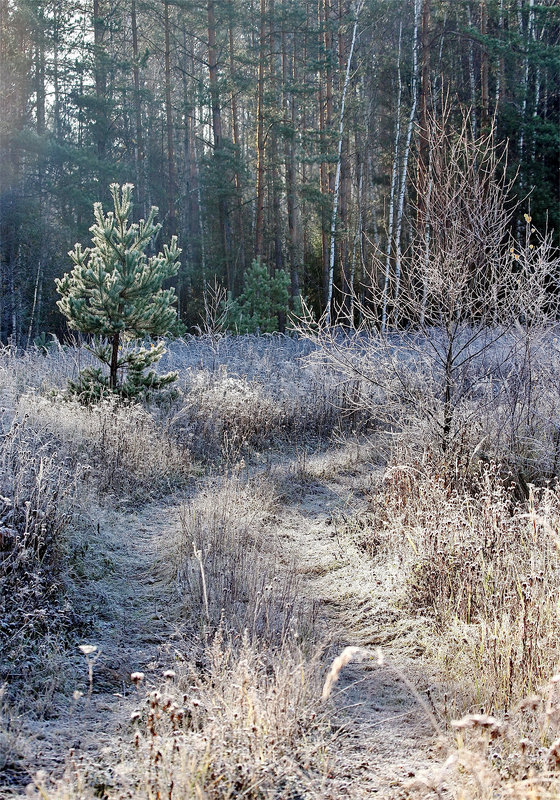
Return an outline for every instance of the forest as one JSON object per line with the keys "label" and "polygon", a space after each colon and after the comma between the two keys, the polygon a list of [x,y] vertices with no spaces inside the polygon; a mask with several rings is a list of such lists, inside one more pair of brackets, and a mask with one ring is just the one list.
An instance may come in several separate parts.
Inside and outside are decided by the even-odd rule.
{"label": "forest", "polygon": [[0,799],[17,800],[558,800],[560,793],[560,3],[552,0],[0,0]]}
{"label": "forest", "polygon": [[510,225],[519,239],[527,212],[540,232],[559,237],[559,70],[560,11],[555,0],[381,0],[321,0],[313,3],[302,0],[114,1],[0,0],[0,339],[24,347],[48,333],[64,336],[63,320],[56,310],[54,280],[69,269],[68,249],[87,238],[92,201],[108,202],[110,182],[135,184],[135,218],[145,217],[153,204],[159,208],[164,242],[176,233],[182,253],[176,284],[180,317],[189,331],[200,322],[207,287],[219,282],[234,300],[243,292],[245,271],[259,258],[271,277],[285,270],[291,309],[302,295],[317,314],[349,294],[385,285],[385,305],[398,306],[398,277],[419,231],[419,204],[429,171],[428,132],[430,118],[448,108],[447,125],[457,128],[467,112],[474,137],[491,132],[496,147],[509,143],[506,167],[519,205]]}

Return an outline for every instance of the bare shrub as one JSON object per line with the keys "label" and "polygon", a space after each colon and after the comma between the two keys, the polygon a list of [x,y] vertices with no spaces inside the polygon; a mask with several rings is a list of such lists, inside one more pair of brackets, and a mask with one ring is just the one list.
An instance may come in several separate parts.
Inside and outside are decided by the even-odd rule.
{"label": "bare shrub", "polygon": [[[354,300],[358,328],[333,328],[326,317],[315,323],[308,315],[299,330],[318,349],[310,355],[337,370],[342,378],[360,380],[364,390],[355,397],[358,407],[367,408],[390,432],[439,450],[451,462],[467,440],[471,452],[491,431],[479,429],[480,417],[498,406],[510,362],[556,318],[556,296],[553,290],[560,261],[549,234],[538,235],[526,214],[526,239],[521,245],[508,236],[514,203],[509,196],[512,185],[505,176],[505,151],[497,148],[492,130],[477,139],[466,116],[457,135],[449,127],[449,109],[444,109],[442,119],[432,118],[426,139],[431,163],[424,165],[429,185],[419,210],[418,234],[407,255],[399,260],[393,286],[378,287],[376,269],[366,289],[367,301]],[[530,381],[528,392],[534,389],[534,375],[525,372],[523,379]]]}

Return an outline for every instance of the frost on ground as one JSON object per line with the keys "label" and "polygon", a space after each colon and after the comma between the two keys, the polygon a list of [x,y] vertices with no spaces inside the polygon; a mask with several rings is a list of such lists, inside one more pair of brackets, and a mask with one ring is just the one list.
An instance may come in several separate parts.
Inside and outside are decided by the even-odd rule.
{"label": "frost on ground", "polygon": [[[57,798],[310,798],[545,798],[558,796],[560,685],[557,674],[559,497],[555,487],[532,488],[528,498],[495,466],[480,462],[465,478],[407,444],[386,460],[387,437],[351,405],[357,387],[341,387],[330,373],[318,393],[305,392],[319,377],[288,341],[283,362],[278,339],[266,345],[252,337],[238,343],[193,343],[194,351],[171,353],[174,367],[183,358],[183,395],[167,406],[126,409],[107,404],[86,410],[45,390],[53,364],[7,356],[1,368],[11,405],[3,416],[1,509],[2,681],[0,740],[1,796]],[[52,383],[69,365],[57,361]],[[250,354],[253,373],[241,371]]]}

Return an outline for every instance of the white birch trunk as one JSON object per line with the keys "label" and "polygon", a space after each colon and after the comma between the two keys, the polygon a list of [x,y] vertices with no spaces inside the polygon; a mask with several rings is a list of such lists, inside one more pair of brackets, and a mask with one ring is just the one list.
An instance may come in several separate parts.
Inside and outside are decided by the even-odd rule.
{"label": "white birch trunk", "polygon": [[401,127],[400,125],[402,94],[402,84],[400,64],[401,54],[402,28],[402,21],[399,29],[398,52],[398,84],[397,105],[396,126],[394,146],[389,208],[389,216],[387,238],[387,249],[385,265],[382,305],[381,331],[385,334],[387,325],[387,312],[389,292],[391,255],[393,238],[394,208],[398,171],[398,162]]}
{"label": "white birch trunk", "polygon": [[395,313],[398,317],[398,302],[400,290],[401,268],[401,261],[402,257],[401,242],[402,225],[410,149],[417,107],[418,67],[418,46],[421,5],[420,0],[414,0],[414,21],[413,52],[412,95],[412,101],[409,115],[401,176],[401,180],[398,199],[395,235],[396,250],[395,271],[395,286],[394,297]]}
{"label": "white birch trunk", "polygon": [[335,236],[340,186],[341,164],[341,159],[343,139],[345,103],[347,91],[350,80],[350,76],[351,64],[357,36],[357,31],[359,16],[361,10],[363,6],[363,0],[358,0],[355,11],[355,16],[350,50],[347,62],[345,79],[342,92],[339,125],[339,132],[336,173],[334,190],[333,207],[330,236],[330,253],[328,287],[328,292],[325,315],[325,323],[328,327],[331,323],[331,310],[333,294],[334,265],[335,253]]}

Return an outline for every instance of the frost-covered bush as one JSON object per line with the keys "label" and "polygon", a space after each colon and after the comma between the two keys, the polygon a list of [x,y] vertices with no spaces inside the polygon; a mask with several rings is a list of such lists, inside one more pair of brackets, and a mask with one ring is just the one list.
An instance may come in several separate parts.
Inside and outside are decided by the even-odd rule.
{"label": "frost-covered bush", "polygon": [[271,435],[282,427],[285,416],[283,406],[266,392],[262,386],[245,378],[228,374],[226,369],[222,368],[216,374],[203,369],[192,375],[181,406],[172,423],[172,430],[187,447],[201,457],[213,456],[220,454],[229,457],[237,456],[247,447],[262,447],[269,443]]}

